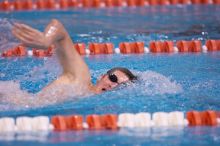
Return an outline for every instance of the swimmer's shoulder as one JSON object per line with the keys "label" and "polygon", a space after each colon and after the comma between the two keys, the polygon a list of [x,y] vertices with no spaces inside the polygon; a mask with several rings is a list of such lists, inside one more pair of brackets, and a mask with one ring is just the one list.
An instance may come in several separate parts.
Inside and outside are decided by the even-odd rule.
{"label": "swimmer's shoulder", "polygon": [[74,76],[67,74],[63,74],[61,75],[50,84],[51,85],[59,85],[57,86],[62,85],[76,85],[80,86],[82,85],[86,86],[90,84],[90,82],[85,80],[84,81],[82,76],[82,78],[75,78]]}

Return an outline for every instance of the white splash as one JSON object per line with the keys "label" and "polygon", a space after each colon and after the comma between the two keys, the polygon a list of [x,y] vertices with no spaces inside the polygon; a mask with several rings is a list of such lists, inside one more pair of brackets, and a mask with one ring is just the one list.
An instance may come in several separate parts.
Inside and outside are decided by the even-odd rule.
{"label": "white splash", "polygon": [[[36,94],[32,94],[20,89],[20,86],[18,82],[10,81],[0,81],[0,104],[1,102],[0,109],[6,109],[2,106],[6,103],[7,104],[14,105],[18,107],[24,107],[26,108],[44,106],[59,103],[69,100],[74,101],[80,98],[87,97],[92,94],[87,92],[89,90],[84,88],[86,87],[75,85],[60,85],[48,90],[44,90],[44,92],[40,92]],[[183,91],[181,86],[174,81],[172,81],[168,78],[158,73],[152,71],[138,72],[136,70],[135,74],[137,74],[139,78],[137,82],[126,87],[121,90],[111,91],[109,92],[114,92],[117,94],[128,94],[132,96],[138,96],[135,94],[144,95],[156,95],[171,94],[175,94],[179,93]],[[92,71],[92,74],[97,74],[94,76],[99,76],[100,71]],[[84,92],[78,92],[82,90]],[[86,92],[89,94],[85,94]],[[103,74],[103,69],[102,72]]]}
{"label": "white splash", "polygon": [[159,95],[166,94],[176,94],[182,92],[183,90],[180,84],[179,84],[174,81],[170,81],[172,80],[167,77],[163,76],[163,75],[156,72],[150,71],[147,71],[143,72],[139,72],[137,73],[139,77],[140,82],[138,83],[141,91],[145,94],[150,95],[161,94]]}
{"label": "white splash", "polygon": [[12,22],[11,22],[7,19],[0,19],[0,52],[1,52],[16,45],[18,43],[14,43],[16,42],[15,38],[12,34],[11,32],[12,26],[13,28]]}
{"label": "white splash", "polygon": [[83,86],[73,85],[65,85],[53,86],[53,88],[50,88],[39,92],[35,94],[29,93],[24,90],[20,90],[20,85],[18,82],[10,81],[0,81],[0,101],[2,109],[4,109],[3,106],[5,104],[9,105],[13,105],[17,108],[19,107],[28,108],[39,107],[54,104],[63,102],[67,100],[71,100],[81,98],[82,98],[89,95],[88,94]]}

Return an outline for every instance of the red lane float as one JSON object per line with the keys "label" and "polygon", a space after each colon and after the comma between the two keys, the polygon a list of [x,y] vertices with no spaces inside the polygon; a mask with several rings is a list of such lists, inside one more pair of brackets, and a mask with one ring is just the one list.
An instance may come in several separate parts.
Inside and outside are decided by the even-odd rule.
{"label": "red lane float", "polygon": [[118,129],[117,123],[118,119],[118,116],[114,114],[106,114],[108,115],[103,115],[101,116],[102,126],[106,128],[107,129],[115,130]]}
{"label": "red lane float", "polygon": [[[106,7],[119,7],[123,6],[123,3],[127,1],[119,0],[105,0],[104,2]],[[130,1],[129,4],[130,2],[130,4],[134,2]],[[130,0],[126,0],[128,1]],[[128,6],[128,3],[127,4]]]}
{"label": "red lane float", "polygon": [[189,51],[188,46],[188,42],[183,40],[184,41],[177,41],[176,46],[177,44],[177,48],[179,49],[179,52],[188,52]]}
{"label": "red lane float", "polygon": [[114,130],[118,129],[117,123],[118,119],[117,115],[113,114],[107,114],[105,115],[90,115],[86,116],[86,121],[88,125],[88,128],[91,130],[98,130],[107,129]]}
{"label": "red lane float", "polygon": [[217,124],[217,116],[216,112],[211,110],[207,110],[207,111],[200,112],[196,111],[191,111],[187,112],[187,119],[189,123],[190,126],[202,126],[200,125],[209,126],[216,126]]}
{"label": "red lane float", "polygon": [[220,40],[217,40],[218,49],[220,52]]}
{"label": "red lane float", "polygon": [[196,40],[192,41],[190,41],[189,44],[189,51],[192,52],[201,52],[202,45],[201,42],[202,41]]}
{"label": "red lane float", "polygon": [[33,8],[33,4],[32,0],[28,0],[24,1],[24,9],[27,10],[32,10]]}
{"label": "red lane float", "polygon": [[179,0],[179,3],[184,5],[192,3],[191,2],[191,0]]}
{"label": "red lane float", "polygon": [[210,51],[216,51],[220,50],[220,40],[207,40],[205,44],[207,47],[209,52]]}
{"label": "red lane float", "polygon": [[22,10],[23,8],[23,2],[19,0],[15,0],[13,4],[14,4],[14,9],[17,10]]}
{"label": "red lane float", "polygon": [[216,4],[220,4],[220,0],[213,0],[213,3]]}
{"label": "red lane float", "polygon": [[144,0],[137,0],[136,3],[137,6],[145,6],[146,1]]}
{"label": "red lane float", "polygon": [[204,4],[210,4],[210,0],[201,0],[201,3]]}
{"label": "red lane float", "polygon": [[15,52],[15,55],[20,56],[25,56],[27,53],[26,49],[24,48],[26,47],[20,46],[19,46],[15,48],[14,52],[15,50],[14,54]]}
{"label": "red lane float", "polygon": [[159,0],[159,4],[162,5],[170,5],[170,1],[168,0]]}
{"label": "red lane float", "polygon": [[91,130],[99,130],[103,129],[102,125],[101,116],[99,115],[89,115],[87,116],[86,117],[86,121],[88,125],[88,128]]}
{"label": "red lane float", "polygon": [[123,0],[114,0],[114,6],[119,7],[123,6]]}
{"label": "red lane float", "polygon": [[76,0],[69,0],[69,7],[77,7],[78,5],[78,1]]}
{"label": "red lane float", "polygon": [[94,7],[92,8],[97,8],[101,7],[101,0],[81,0],[82,6],[86,8],[89,8]]}
{"label": "red lane float", "polygon": [[180,0],[170,0],[170,4],[172,5],[176,5],[180,3]]}
{"label": "red lane float", "polygon": [[162,46],[162,42],[158,41],[154,42],[150,42],[149,47],[151,52],[154,53],[159,53],[163,52]]}
{"label": "red lane float", "polygon": [[13,55],[13,50],[8,50],[2,53],[2,57],[12,57]]}
{"label": "red lane float", "polygon": [[59,131],[74,130],[83,130],[83,117],[80,115],[73,115],[71,116],[53,116],[51,119],[51,123],[54,127],[54,130]]}
{"label": "red lane float", "polygon": [[45,0],[37,0],[36,5],[38,10],[39,9],[46,9],[46,5]]}
{"label": "red lane float", "polygon": [[25,56],[27,53],[26,48],[20,45],[21,46],[18,46],[14,48],[8,50],[2,53],[2,56],[5,57],[21,56]]}
{"label": "red lane float", "polygon": [[82,0],[82,6],[86,8],[91,7],[91,0]]}
{"label": "red lane float", "polygon": [[64,117],[62,116],[55,116],[51,118],[51,123],[54,127],[54,130],[59,131],[63,131],[67,130],[67,125]]}
{"label": "red lane float", "polygon": [[56,5],[56,1],[54,0],[45,0],[46,2],[46,8],[51,9],[55,9]]}
{"label": "red lane float", "polygon": [[153,53],[161,53],[165,52],[168,53],[172,53],[174,50],[174,45],[172,41],[163,41],[165,42],[157,41],[156,42],[154,41],[152,42],[150,42],[149,48],[150,46],[150,51]]}
{"label": "red lane float", "polygon": [[91,55],[102,54],[111,54],[113,53],[114,45],[111,43],[90,43],[89,46],[90,53]]}
{"label": "red lane float", "polygon": [[191,111],[187,112],[187,113],[186,117],[189,123],[189,126],[201,126],[202,124],[202,118],[199,112],[197,111]]}
{"label": "red lane float", "polygon": [[201,0],[191,0],[192,4],[201,4]]}
{"label": "red lane float", "polygon": [[73,115],[71,116],[67,116],[65,119],[66,124],[68,129],[73,130],[83,130],[83,117],[80,115]]}
{"label": "red lane float", "polygon": [[129,7],[133,7],[136,6],[136,0],[127,0],[127,4]]}
{"label": "red lane float", "polygon": [[177,41],[177,47],[179,50],[179,52],[201,52],[202,48],[201,50],[202,46],[201,41],[197,40],[193,40],[195,41]]}
{"label": "red lane float", "polygon": [[101,0],[93,0],[92,6],[96,8],[99,8],[101,5]]}
{"label": "red lane float", "polygon": [[33,8],[33,4],[32,0],[26,0],[22,1],[18,0],[14,0],[16,1],[12,2],[12,6],[13,5],[15,10],[32,10]]}
{"label": "red lane float", "polygon": [[1,9],[6,11],[10,10],[11,5],[9,1],[7,0],[3,0],[5,1],[0,2],[0,7]]}
{"label": "red lane float", "polygon": [[159,0],[158,1],[156,0],[148,0],[149,4],[149,5],[154,6],[159,5]]}
{"label": "red lane float", "polygon": [[70,4],[69,0],[59,0],[59,2],[60,8],[65,9],[69,7],[70,5]]}
{"label": "red lane float", "polygon": [[85,50],[86,46],[84,43],[78,43],[74,44],[75,49],[77,50],[80,55],[85,55],[86,54]]}
{"label": "red lane float", "polygon": [[201,112],[202,118],[202,124],[208,126],[216,126],[217,124],[217,115],[215,111],[207,110],[209,111],[205,111]]}
{"label": "red lane float", "polygon": [[114,0],[105,0],[105,6],[108,7],[113,7],[114,6],[113,1]]}
{"label": "red lane float", "polygon": [[119,48],[121,53],[124,54],[136,53],[141,54],[139,53],[144,53],[144,42],[123,42],[119,44]]}
{"label": "red lane float", "polygon": [[53,48],[54,49],[52,45],[51,48],[50,46],[47,50],[37,49],[33,48],[32,50],[33,54],[33,56],[38,57],[47,57],[52,56],[53,52]]}

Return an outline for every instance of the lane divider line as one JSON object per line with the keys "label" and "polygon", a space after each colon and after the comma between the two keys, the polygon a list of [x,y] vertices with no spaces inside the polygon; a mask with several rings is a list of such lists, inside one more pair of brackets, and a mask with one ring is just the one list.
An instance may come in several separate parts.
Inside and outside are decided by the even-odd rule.
{"label": "lane divider line", "polygon": [[203,4],[204,5],[211,4],[218,5],[220,4],[220,0],[4,0],[0,2],[0,11],[22,11],[27,10],[25,11],[36,10],[57,10],[61,9],[80,8],[87,8],[85,9],[92,8],[102,8],[121,7],[135,7],[152,6],[163,5],[161,6],[172,5],[188,5],[192,4],[195,5],[199,5]]}
{"label": "lane divider line", "polygon": [[46,116],[29,117],[23,116],[25,117],[17,117],[16,119],[9,117],[4,117],[0,118],[0,133],[15,132],[46,131],[52,131],[50,130],[59,131],[67,131],[76,130],[74,131],[83,130],[117,130],[121,128],[137,128],[164,127],[174,127],[197,126],[216,126],[220,125],[220,112],[211,110],[204,111],[189,111],[185,113],[185,117],[183,112],[179,111],[175,111],[167,113],[168,112],[156,112],[151,114],[146,112],[136,113],[137,114],[131,113],[122,113],[118,115],[114,114],[105,114],[101,115],[93,114],[85,116],[79,115],[69,115],[67,116],[57,115],[50,118]]}
{"label": "lane divider line", "polygon": [[[172,41],[151,41],[148,46],[145,46],[144,42],[123,42],[119,43],[119,47],[115,49],[115,45],[112,43],[89,43],[87,47],[86,44],[82,43],[75,43],[73,47],[77,50],[80,55],[88,55],[115,54],[141,54],[148,53],[150,52],[155,54],[156,53],[191,53],[208,52],[220,51],[220,40],[207,40],[203,46],[201,42],[202,41],[196,40],[190,41],[180,40],[176,42]],[[54,46],[49,47],[47,50],[35,49],[29,50],[23,46],[19,45],[15,47],[7,50],[1,53],[2,58],[3,57],[19,57],[24,56],[45,57],[49,57],[53,55],[54,50]]]}

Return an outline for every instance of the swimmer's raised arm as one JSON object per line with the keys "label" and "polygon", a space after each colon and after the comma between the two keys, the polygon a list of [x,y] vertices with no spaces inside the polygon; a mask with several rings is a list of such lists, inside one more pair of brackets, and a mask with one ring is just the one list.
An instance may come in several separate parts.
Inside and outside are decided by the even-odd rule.
{"label": "swimmer's raised arm", "polygon": [[16,38],[18,38],[25,46],[34,48],[47,49],[50,45],[54,44],[55,45],[57,54],[60,62],[63,68],[63,75],[74,81],[86,83],[90,83],[91,78],[90,75],[88,67],[77,51],[74,47],[73,43],[68,33],[65,29],[63,25],[57,20],[53,19],[48,25],[43,33],[31,27],[24,24],[23,24],[16,23],[13,28],[12,32]]}

